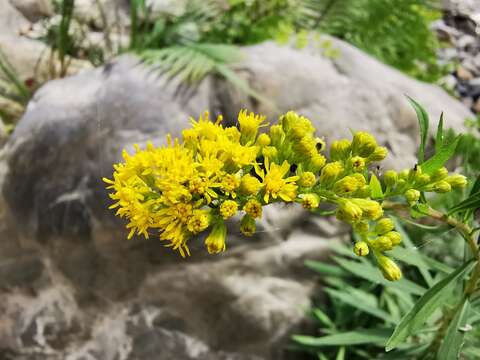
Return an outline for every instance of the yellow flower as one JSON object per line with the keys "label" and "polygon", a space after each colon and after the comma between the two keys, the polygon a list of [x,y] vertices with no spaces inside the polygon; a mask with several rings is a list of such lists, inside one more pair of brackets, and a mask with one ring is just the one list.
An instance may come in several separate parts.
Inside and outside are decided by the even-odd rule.
{"label": "yellow flower", "polygon": [[335,180],[344,170],[343,166],[341,162],[337,161],[338,162],[332,162],[325,165],[322,170],[320,175],[320,179],[319,180],[321,184],[323,184],[327,185]]}
{"label": "yellow flower", "polygon": [[351,142],[347,139],[342,139],[332,142],[332,143],[330,147],[330,157],[332,161],[343,160],[344,160],[350,156],[351,148]]}
{"label": "yellow flower", "polygon": [[240,186],[240,192],[245,195],[253,195],[257,193],[260,189],[262,185],[260,181],[255,177],[249,174],[245,174],[241,179]]}
{"label": "yellow flower", "polygon": [[211,202],[213,198],[217,198],[218,196],[216,192],[211,187],[218,187],[220,184],[210,182],[210,179],[198,177],[192,179],[189,183],[189,189],[192,194],[203,196],[207,200],[207,204]]}
{"label": "yellow flower", "polygon": [[352,201],[361,208],[364,217],[369,220],[376,220],[383,216],[383,210],[381,204],[376,201],[368,199],[364,199],[357,198],[350,200]]}
{"label": "yellow flower", "polygon": [[312,124],[310,120],[305,117],[299,115],[292,111],[290,111],[281,117],[280,121],[282,125],[283,129],[287,136],[292,138],[292,140],[299,140],[306,136],[310,136],[314,133],[315,129]]}
{"label": "yellow flower", "polygon": [[238,205],[236,201],[230,200],[225,200],[221,205],[219,210],[220,214],[223,218],[223,219],[227,219],[235,215],[238,209]]}
{"label": "yellow flower", "polygon": [[351,146],[353,155],[358,155],[363,157],[367,157],[373,153],[377,147],[377,143],[374,137],[370,133],[360,131],[355,133],[353,139]]}
{"label": "yellow flower", "polygon": [[362,241],[358,241],[360,242],[355,243],[354,247],[354,251],[355,255],[360,256],[367,256],[369,253],[369,248],[366,242]]}
{"label": "yellow flower", "polygon": [[284,178],[290,169],[290,165],[286,160],[280,165],[269,162],[268,157],[265,160],[265,165],[266,173],[256,165],[255,168],[256,173],[260,176],[263,181],[262,183],[264,190],[264,198],[265,204],[269,202],[270,198],[276,199],[279,197],[283,200],[288,202],[295,201],[297,186],[295,183],[299,178],[298,176],[292,176]]}
{"label": "yellow flower", "polygon": [[218,221],[213,227],[210,234],[205,240],[205,244],[209,253],[212,254],[216,254],[225,251],[226,247],[226,227],[224,221]]}
{"label": "yellow flower", "polygon": [[254,235],[254,234],[256,230],[256,224],[254,219],[248,214],[247,214],[242,218],[240,226],[240,230],[244,235],[249,237]]}
{"label": "yellow flower", "polygon": [[465,176],[459,174],[455,174],[446,178],[446,179],[444,180],[450,184],[452,188],[464,188],[467,184],[467,180]]}
{"label": "yellow flower", "polygon": [[369,162],[375,162],[384,160],[388,154],[388,150],[384,147],[376,147],[374,151],[367,158]]}
{"label": "yellow flower", "polygon": [[326,157],[320,154],[315,154],[315,155],[307,161],[309,170],[315,173],[321,170],[324,166],[326,162]]}
{"label": "yellow flower", "polygon": [[400,244],[401,242],[401,234],[395,231],[391,231],[385,234],[385,236],[389,238],[392,243],[393,246],[396,246]]}
{"label": "yellow flower", "polygon": [[385,279],[389,280],[390,281],[394,281],[399,280],[402,276],[401,270],[399,268],[396,263],[386,256],[380,255],[377,258],[378,265]]}
{"label": "yellow flower", "polygon": [[253,218],[261,218],[262,214],[262,206],[259,201],[255,199],[251,199],[246,202],[246,203],[243,208],[244,211]]}
{"label": "yellow flower", "polygon": [[230,196],[235,199],[236,195],[235,191],[240,185],[240,181],[239,179],[236,175],[228,174],[223,177],[223,178],[221,182],[221,188],[226,195]]}
{"label": "yellow flower", "polygon": [[362,219],[362,209],[358,205],[351,201],[346,200],[348,201],[343,201],[338,208],[336,212],[336,215],[337,219],[351,223],[354,223]]}
{"label": "yellow flower", "polygon": [[209,212],[208,210],[194,210],[192,215],[189,219],[187,225],[188,230],[193,233],[195,234],[203,231],[207,229],[210,223],[210,219]]}
{"label": "yellow flower", "polygon": [[300,176],[298,183],[300,186],[305,187],[312,187],[316,182],[316,177],[314,173],[307,171],[308,172],[303,172]]}
{"label": "yellow flower", "polygon": [[293,150],[302,158],[310,158],[317,154],[316,141],[310,136],[306,136],[295,142],[293,146]]}
{"label": "yellow flower", "polygon": [[311,210],[319,207],[320,203],[320,199],[317,194],[310,193],[308,194],[303,194],[299,197],[301,197],[301,203],[304,208],[308,210]]}
{"label": "yellow flower", "polygon": [[350,159],[350,165],[352,168],[354,172],[360,172],[364,170],[365,168],[365,160],[363,157],[357,156],[355,156]]}
{"label": "yellow flower", "polygon": [[393,230],[394,229],[394,225],[393,221],[389,218],[381,218],[377,223],[375,227],[375,232],[378,234],[382,235],[387,233]]}
{"label": "yellow flower", "polygon": [[362,186],[363,186],[356,177],[352,176],[345,176],[345,177],[341,179],[336,182],[335,183],[333,187],[333,191],[337,194],[341,195],[354,193],[356,191]]}
{"label": "yellow flower", "polygon": [[389,237],[385,236],[381,236],[376,239],[370,242],[370,246],[371,245],[373,249],[380,251],[387,251],[392,250],[393,246],[393,245]]}
{"label": "yellow flower", "polygon": [[398,175],[396,171],[392,170],[389,170],[384,173],[384,181],[386,185],[390,187],[394,186],[397,182],[398,178]]}
{"label": "yellow flower", "polygon": [[270,135],[263,133],[258,136],[256,143],[258,146],[262,146],[262,147],[270,145],[271,141]]}
{"label": "yellow flower", "polygon": [[241,138],[241,143],[244,144],[254,141],[257,134],[260,126],[266,126],[265,124],[263,125],[262,124],[265,120],[266,116],[255,115],[253,112],[247,113],[246,109],[239,112],[238,119],[239,124],[240,128]]}

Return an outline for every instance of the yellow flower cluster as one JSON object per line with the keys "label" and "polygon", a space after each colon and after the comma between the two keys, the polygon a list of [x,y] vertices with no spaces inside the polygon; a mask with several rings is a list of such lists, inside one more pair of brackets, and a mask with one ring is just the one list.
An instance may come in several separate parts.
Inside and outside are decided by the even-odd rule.
{"label": "yellow flower cluster", "polygon": [[[197,120],[192,119],[190,128],[183,130],[182,139],[172,139],[168,136],[166,145],[157,147],[149,142],[143,150],[136,144],[133,155],[123,150],[123,162],[114,165],[113,179],[104,179],[111,191],[110,197],[116,202],[111,206],[119,217],[127,218],[128,239],[137,234],[148,238],[155,230],[161,239],[183,256],[190,255],[188,241],[197,234],[210,229],[205,245],[209,253],[219,253],[226,249],[226,220],[240,215],[240,231],[250,237],[256,232],[256,220],[262,217],[263,206],[276,202],[299,202],[306,210],[315,211],[324,203],[335,204],[336,218],[351,224],[360,239],[354,246],[354,252],[359,256],[374,255],[385,278],[395,281],[401,277],[400,268],[384,253],[401,243],[400,234],[394,230],[393,220],[384,216],[381,199],[372,197],[372,176],[368,171],[370,164],[383,160],[388,150],[378,145],[374,137],[367,132],[355,132],[352,140],[344,139],[332,142],[328,161],[324,154],[326,147],[325,141],[315,135],[315,129],[310,120],[291,111],[280,117],[279,122],[268,127],[263,116],[241,111],[238,117],[238,126],[223,126],[221,116],[213,121],[207,112]],[[423,191],[446,192],[452,188],[465,186],[466,180],[460,175],[451,175],[443,168],[429,175],[422,173],[419,165],[413,169],[399,173],[386,171],[382,180],[385,196],[403,196],[411,206],[415,206]]]}

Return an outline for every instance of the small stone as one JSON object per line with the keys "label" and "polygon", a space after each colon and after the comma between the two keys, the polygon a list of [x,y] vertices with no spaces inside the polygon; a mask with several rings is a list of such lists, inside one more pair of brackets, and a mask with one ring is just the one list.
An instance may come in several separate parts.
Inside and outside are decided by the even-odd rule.
{"label": "small stone", "polygon": [[467,81],[473,79],[473,75],[471,72],[460,65],[459,65],[457,69],[457,76],[459,79]]}

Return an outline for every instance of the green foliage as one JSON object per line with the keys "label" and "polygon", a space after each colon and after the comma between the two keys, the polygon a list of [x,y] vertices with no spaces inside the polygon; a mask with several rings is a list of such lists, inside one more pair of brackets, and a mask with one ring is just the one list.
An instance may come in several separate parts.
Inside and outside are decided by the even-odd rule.
{"label": "green foliage", "polygon": [[[470,185],[462,191],[456,191],[441,199],[425,199],[410,210],[411,219],[404,213],[394,211],[391,215],[399,216],[394,227],[401,235],[404,246],[389,251],[390,256],[404,263],[403,271],[408,279],[389,284],[375,272],[369,258],[357,258],[345,247],[334,247],[335,254],[330,258],[336,265],[308,260],[305,266],[322,275],[327,301],[312,312],[319,323],[319,336],[293,336],[297,348],[314,354],[320,359],[334,358],[340,351],[345,352],[348,359],[437,359],[477,358],[480,336],[474,325],[480,321],[480,251],[476,238],[480,229],[474,218],[475,210],[480,209],[480,185],[479,168],[474,159],[470,163],[471,154],[480,148],[476,135],[460,137],[444,129],[443,113],[436,130],[434,155],[421,164],[422,174],[431,174],[442,166],[455,155],[459,155],[470,181]],[[421,105],[410,99],[419,119],[421,142],[419,152],[422,158],[427,151],[429,119]],[[372,193],[379,199],[381,190],[373,177],[370,183]],[[431,219],[444,223],[439,226],[432,226]],[[448,213],[433,210],[432,205]],[[465,146],[466,138],[470,146]]]}
{"label": "green foliage", "polygon": [[429,28],[429,24],[434,20],[440,17],[440,13],[431,6],[432,1],[420,0],[358,0],[354,1],[332,0],[315,0],[318,9],[326,9],[319,22],[319,30],[340,38],[362,49],[384,62],[395,67],[404,72],[425,81],[436,81],[447,71],[437,64],[436,54],[439,44],[434,35]]}

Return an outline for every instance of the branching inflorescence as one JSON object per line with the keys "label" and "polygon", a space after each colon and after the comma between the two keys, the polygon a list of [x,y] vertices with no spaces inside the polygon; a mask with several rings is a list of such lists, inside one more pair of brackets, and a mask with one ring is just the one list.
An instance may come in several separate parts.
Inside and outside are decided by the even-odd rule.
{"label": "branching inflorescence", "polygon": [[379,269],[387,280],[401,279],[401,270],[385,253],[401,243],[401,235],[395,231],[392,219],[384,216],[383,201],[387,198],[400,198],[411,207],[415,207],[424,192],[444,193],[466,185],[466,177],[456,174],[450,175],[444,167],[423,174],[421,166],[399,172],[388,170],[379,178],[368,170],[370,165],[382,161],[387,155],[387,149],[378,145],[372,134],[360,131],[353,133],[353,140],[343,139],[331,142],[327,159],[325,141],[315,135],[315,129],[310,120],[291,111],[280,117],[278,123],[270,126],[265,123],[265,117],[241,111],[238,117],[238,127],[223,127],[221,115],[213,122],[207,112],[196,121],[192,119],[190,128],[183,131],[182,140],[168,138],[166,146],[156,147],[150,143],[143,149],[136,145],[133,156],[123,151],[124,162],[114,165],[113,180],[104,179],[111,191],[110,197],[117,202],[110,207],[117,208],[116,214],[128,220],[129,238],[137,234],[148,238],[150,230],[157,229],[161,240],[184,256],[189,255],[188,241],[195,235],[210,228],[205,244],[209,253],[219,253],[226,249],[226,220],[241,213],[240,230],[245,236],[252,236],[256,230],[256,219],[262,218],[262,207],[277,202],[289,203],[298,202],[307,210],[317,212],[322,203],[334,204],[336,218],[350,224],[358,235],[353,251],[357,256],[375,255]]}

